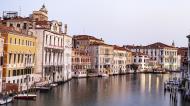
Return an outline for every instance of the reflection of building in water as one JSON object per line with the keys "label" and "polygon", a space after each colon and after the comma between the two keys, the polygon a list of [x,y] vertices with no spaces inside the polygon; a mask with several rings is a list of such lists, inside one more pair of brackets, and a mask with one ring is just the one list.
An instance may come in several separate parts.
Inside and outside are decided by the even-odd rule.
{"label": "reflection of building in water", "polygon": [[141,77],[141,84],[140,82],[141,93],[144,93],[146,88],[145,89],[146,83],[146,78],[145,80],[146,76],[145,75],[147,74],[142,74]]}
{"label": "reflection of building in water", "polygon": [[159,93],[159,89],[161,85],[162,80],[162,76],[158,75],[148,74],[141,74],[140,77],[140,89],[142,94],[144,94],[146,92],[152,93],[153,92]]}

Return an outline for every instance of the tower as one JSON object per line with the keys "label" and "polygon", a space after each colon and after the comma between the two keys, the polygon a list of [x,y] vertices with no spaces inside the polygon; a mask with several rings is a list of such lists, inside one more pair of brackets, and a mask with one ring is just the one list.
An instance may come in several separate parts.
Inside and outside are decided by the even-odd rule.
{"label": "tower", "polygon": [[33,20],[38,21],[48,21],[48,10],[47,10],[45,5],[43,4],[41,8],[40,7],[39,11],[33,11],[32,18]]}

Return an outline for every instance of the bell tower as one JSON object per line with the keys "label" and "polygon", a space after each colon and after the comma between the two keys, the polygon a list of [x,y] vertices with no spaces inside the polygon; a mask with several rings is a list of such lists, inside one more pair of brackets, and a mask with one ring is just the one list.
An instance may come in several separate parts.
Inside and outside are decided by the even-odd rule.
{"label": "bell tower", "polygon": [[38,21],[48,21],[48,10],[47,10],[45,5],[43,4],[41,8],[40,7],[39,11],[33,11],[32,18],[33,20]]}

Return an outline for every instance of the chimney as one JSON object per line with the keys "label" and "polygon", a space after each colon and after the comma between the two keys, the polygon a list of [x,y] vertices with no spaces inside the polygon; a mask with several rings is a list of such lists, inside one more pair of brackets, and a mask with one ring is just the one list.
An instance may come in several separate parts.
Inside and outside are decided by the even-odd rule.
{"label": "chimney", "polygon": [[35,29],[36,27],[36,22],[34,20],[32,23],[32,28]]}
{"label": "chimney", "polygon": [[64,27],[64,33],[67,34],[67,24],[65,24]]}

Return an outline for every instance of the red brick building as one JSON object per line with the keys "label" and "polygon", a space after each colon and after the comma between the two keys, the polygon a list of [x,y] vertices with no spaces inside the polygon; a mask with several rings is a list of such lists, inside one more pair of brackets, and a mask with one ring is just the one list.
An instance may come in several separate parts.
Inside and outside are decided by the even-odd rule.
{"label": "red brick building", "polygon": [[87,77],[87,71],[90,71],[91,67],[91,61],[89,53],[86,52],[86,51],[78,49],[74,49],[73,47],[72,54],[72,76],[75,77]]}

